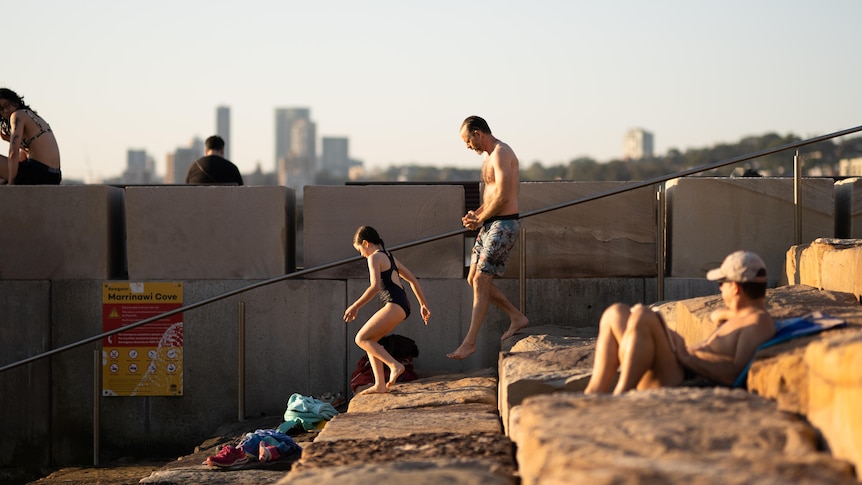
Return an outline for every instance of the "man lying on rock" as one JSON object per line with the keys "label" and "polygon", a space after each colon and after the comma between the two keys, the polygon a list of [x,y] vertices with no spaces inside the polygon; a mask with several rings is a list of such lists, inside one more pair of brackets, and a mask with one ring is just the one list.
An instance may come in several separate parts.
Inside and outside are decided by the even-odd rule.
{"label": "man lying on rock", "polygon": [[726,257],[721,266],[708,272],[707,279],[719,282],[719,289],[726,308],[714,311],[710,317],[718,326],[715,331],[701,343],[687,347],[683,338],[676,332],[668,328],[660,314],[641,304],[633,306],[617,303],[607,308],[601,317],[592,376],[585,390],[586,394],[610,392],[618,368],[619,377],[612,393],[618,394],[634,389],[640,390],[678,385],[699,376],[719,384],[732,385],[737,375],[744,370],[760,345],[775,336],[775,325],[766,310],[765,295],[767,279],[765,264],[760,257],[751,252],[737,251]]}

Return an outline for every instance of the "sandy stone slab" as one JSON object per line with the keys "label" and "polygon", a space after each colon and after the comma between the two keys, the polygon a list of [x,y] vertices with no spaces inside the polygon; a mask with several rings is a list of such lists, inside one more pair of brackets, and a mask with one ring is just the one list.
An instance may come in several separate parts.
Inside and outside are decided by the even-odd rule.
{"label": "sandy stone slab", "polygon": [[810,369],[809,389],[811,400],[807,418],[823,435],[830,451],[834,456],[849,460],[854,463],[862,476],[862,412],[859,407],[862,402],[862,332],[850,337],[837,337],[812,344],[806,351],[805,361]]}
{"label": "sandy stone slab", "polygon": [[[807,415],[810,409],[811,391],[812,364],[816,365],[816,361],[805,360],[806,349],[822,342],[835,341],[839,347],[842,342],[852,342],[862,336],[862,328],[852,327],[833,329],[810,336],[800,337],[759,351],[749,371],[746,384],[748,390],[775,401],[780,410]],[[855,370],[847,361],[833,363],[831,369],[835,373],[849,373]]]}
{"label": "sandy stone slab", "polygon": [[682,455],[656,460],[650,458],[625,456],[607,457],[597,457],[592,460],[581,460],[569,467],[555,469],[542,474],[540,482],[527,478],[522,478],[522,484],[529,485],[537,483],[568,484],[681,484],[720,485],[785,485],[789,484],[858,485],[848,464],[823,456],[790,457],[758,454],[743,455],[726,453],[707,453],[695,456]]}
{"label": "sandy stone slab", "polygon": [[569,327],[554,325],[532,325],[518,331],[514,336],[501,342],[501,350],[505,352],[529,352],[551,350],[559,348],[565,348],[582,345],[586,342],[594,341],[598,333],[598,329],[593,327]]}
{"label": "sandy stone slab", "polygon": [[457,484],[472,485],[478,484],[489,485],[513,485],[517,481],[512,475],[488,465],[486,462],[461,461],[441,461],[427,462],[406,461],[380,464],[375,463],[355,466],[344,466],[309,469],[292,472],[275,485],[310,485],[329,484],[362,485],[399,484],[422,485]]}
{"label": "sandy stone slab", "polygon": [[797,473],[821,483],[818,475],[843,477],[850,470],[846,464],[817,451],[817,436],[813,429],[795,416],[777,411],[774,404],[766,399],[742,391],[723,388],[671,388],[653,391],[628,393],[622,396],[590,396],[564,393],[528,398],[520,408],[520,427],[517,456],[524,485],[544,482],[551,477],[571,477],[583,473],[587,483],[641,483],[654,480],[660,483],[778,483]]}
{"label": "sandy stone slab", "polygon": [[235,485],[275,483],[287,475],[288,471],[254,470],[238,470],[234,471],[228,470],[210,469],[206,466],[199,469],[188,469],[180,468],[153,472],[150,476],[140,480],[139,484],[164,485],[181,485],[196,484],[219,485]]}
{"label": "sandy stone slab", "polygon": [[441,407],[408,409],[393,409],[382,414],[375,412],[357,412],[343,413],[333,417],[317,437],[315,441],[332,441],[346,439],[371,439],[401,437],[413,434],[448,432],[460,434],[469,434],[481,432],[500,433],[501,429],[495,406],[487,404],[462,404]]}
{"label": "sandy stone slab", "polygon": [[431,377],[403,383],[396,384],[390,392],[381,394],[356,395],[349,403],[348,412],[376,412],[394,409],[427,407],[471,403],[482,403],[496,406],[497,381],[495,371],[487,370],[475,375],[466,375],[462,374]]}
{"label": "sandy stone slab", "polygon": [[521,403],[527,397],[561,391],[575,392],[584,390],[592,374],[595,345],[593,341],[573,341],[573,347],[560,347],[543,351],[525,352],[501,352],[499,359],[499,395],[498,406],[503,425],[507,433],[510,425],[509,420],[510,410]]}
{"label": "sandy stone slab", "polygon": [[511,441],[498,433],[486,432],[466,435],[455,433],[434,433],[399,437],[362,440],[345,439],[336,441],[316,441],[304,449],[302,457],[294,466],[293,470],[342,466],[356,466],[373,463],[450,460],[482,461],[485,468],[492,467],[511,473],[515,468],[513,446]]}

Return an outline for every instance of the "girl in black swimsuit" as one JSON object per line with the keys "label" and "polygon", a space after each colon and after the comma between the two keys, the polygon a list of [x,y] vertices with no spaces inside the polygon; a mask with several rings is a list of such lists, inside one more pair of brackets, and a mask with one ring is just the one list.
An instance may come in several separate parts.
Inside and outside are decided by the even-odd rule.
{"label": "girl in black swimsuit", "polygon": [[[380,309],[364,324],[355,337],[356,344],[366,352],[373,371],[374,385],[360,393],[386,393],[405,370],[404,365],[390,355],[378,341],[390,332],[410,315],[410,305],[405,291],[401,283],[402,278],[410,285],[419,303],[423,320],[427,326],[430,313],[424,295],[416,277],[410,271],[385,249],[384,244],[376,230],[369,226],[361,226],[354,235],[353,246],[368,262],[370,285],[365,291],[345,312],[343,318],[346,323],[355,319],[360,308],[372,300],[375,295],[379,295]],[[388,380],[385,374],[384,363],[388,368]]]}

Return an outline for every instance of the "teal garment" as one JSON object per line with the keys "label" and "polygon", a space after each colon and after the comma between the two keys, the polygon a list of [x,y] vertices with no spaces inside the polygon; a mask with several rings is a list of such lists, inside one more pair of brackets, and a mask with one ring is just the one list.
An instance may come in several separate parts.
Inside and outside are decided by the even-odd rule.
{"label": "teal garment", "polygon": [[314,398],[296,393],[290,396],[284,416],[285,422],[280,425],[277,429],[281,432],[285,432],[297,425],[301,425],[307,431],[314,429],[317,424],[323,420],[330,420],[339,413],[330,403],[321,401]]}
{"label": "teal garment", "polygon": [[[841,327],[847,324],[842,320],[817,311],[811,313],[798,317],[775,321],[776,333],[774,337],[759,346],[757,351],[795,338],[814,334],[828,329]],[[748,372],[754,360],[753,357],[734,382],[733,387],[741,387],[745,385]]]}

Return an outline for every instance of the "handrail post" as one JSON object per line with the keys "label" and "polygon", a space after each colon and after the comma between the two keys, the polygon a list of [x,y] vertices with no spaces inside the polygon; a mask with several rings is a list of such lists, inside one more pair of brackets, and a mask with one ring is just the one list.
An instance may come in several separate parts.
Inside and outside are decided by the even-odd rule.
{"label": "handrail post", "polygon": [[801,187],[801,175],[802,163],[798,148],[797,147],[794,157],[794,211],[795,245],[799,245],[802,244],[802,226]]}
{"label": "handrail post", "polygon": [[93,364],[94,378],[93,382],[94,386],[93,395],[94,400],[93,405],[93,466],[98,466],[100,463],[100,420],[101,370],[101,351],[98,347],[94,352],[94,360]]}
{"label": "handrail post", "polygon": [[657,270],[657,301],[663,301],[665,297],[665,290],[666,244],[666,217],[665,194],[665,183],[660,183],[655,186],[657,202],[657,219],[656,248]]}
{"label": "handrail post", "polygon": [[239,302],[238,321],[238,406],[237,410],[238,414],[238,421],[244,421],[245,409],[245,305],[243,301]]}
{"label": "handrail post", "polygon": [[519,235],[519,304],[520,308],[519,309],[522,314],[526,314],[526,229],[522,228]]}

